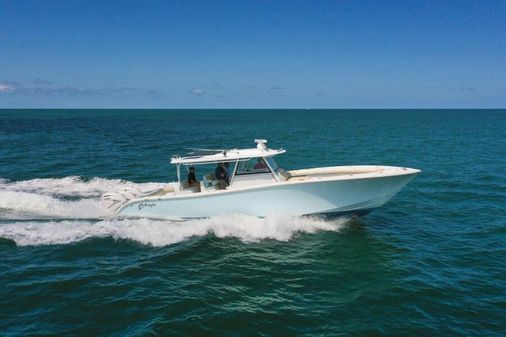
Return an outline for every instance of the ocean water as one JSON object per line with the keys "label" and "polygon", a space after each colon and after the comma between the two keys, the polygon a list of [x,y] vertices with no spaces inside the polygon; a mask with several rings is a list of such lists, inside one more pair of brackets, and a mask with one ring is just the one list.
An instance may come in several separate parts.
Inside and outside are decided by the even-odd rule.
{"label": "ocean water", "polygon": [[[505,336],[506,330],[506,110],[0,110],[0,336],[54,335],[73,336],[336,336]],[[329,219],[275,215],[262,219],[236,214],[183,222],[141,219],[131,220],[109,218],[99,204],[101,193],[132,185],[148,191],[176,177],[168,162],[172,154],[183,154],[186,147],[251,147],[255,138],[268,138],[270,147],[288,150],[277,162],[287,169],[332,165],[379,164],[419,168],[424,171],[389,203],[365,217]]]}

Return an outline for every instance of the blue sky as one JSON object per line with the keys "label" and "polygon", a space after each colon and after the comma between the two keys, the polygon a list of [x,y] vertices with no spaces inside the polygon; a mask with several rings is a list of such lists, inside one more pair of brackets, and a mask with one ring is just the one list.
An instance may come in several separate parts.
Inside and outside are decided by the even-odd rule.
{"label": "blue sky", "polygon": [[32,1],[0,0],[0,108],[467,108],[506,108],[506,1],[181,1]]}

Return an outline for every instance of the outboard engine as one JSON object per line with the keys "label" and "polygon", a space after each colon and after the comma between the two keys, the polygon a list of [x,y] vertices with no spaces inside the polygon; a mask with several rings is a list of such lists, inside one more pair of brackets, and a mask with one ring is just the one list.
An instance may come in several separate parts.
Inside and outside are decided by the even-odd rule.
{"label": "outboard engine", "polygon": [[110,212],[114,213],[122,206],[132,199],[136,198],[142,195],[143,193],[139,188],[133,187],[128,187],[115,192],[104,193],[101,198],[102,203]]}

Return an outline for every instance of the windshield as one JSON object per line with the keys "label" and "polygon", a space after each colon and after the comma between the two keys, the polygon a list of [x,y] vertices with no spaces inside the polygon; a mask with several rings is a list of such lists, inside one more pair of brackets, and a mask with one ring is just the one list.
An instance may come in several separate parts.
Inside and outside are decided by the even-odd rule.
{"label": "windshield", "polygon": [[236,175],[255,174],[262,173],[269,173],[270,171],[264,160],[265,159],[258,157],[260,158],[251,158],[245,161],[243,161],[239,162],[239,165],[237,170]]}
{"label": "windshield", "polygon": [[267,157],[269,158],[265,158],[265,159],[270,167],[271,167],[275,173],[278,168],[278,166],[276,162],[273,158],[274,157]]}

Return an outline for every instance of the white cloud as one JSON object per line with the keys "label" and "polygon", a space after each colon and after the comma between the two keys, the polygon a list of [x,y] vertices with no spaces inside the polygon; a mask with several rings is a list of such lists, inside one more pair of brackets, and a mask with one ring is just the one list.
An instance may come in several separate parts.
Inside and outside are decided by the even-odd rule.
{"label": "white cloud", "polygon": [[15,87],[11,85],[3,83],[0,83],[0,93],[5,92],[9,92],[15,90]]}
{"label": "white cloud", "polygon": [[156,96],[160,98],[164,93],[157,90],[137,88],[124,86],[122,87],[101,87],[71,86],[48,86],[49,81],[40,80],[41,85],[34,86],[32,85],[22,85],[17,82],[4,81],[0,83],[0,93],[29,96],[86,96],[109,95],[148,95],[152,97]]}
{"label": "white cloud", "polygon": [[195,95],[200,96],[204,94],[204,91],[199,89],[193,89],[192,88],[191,93]]}

